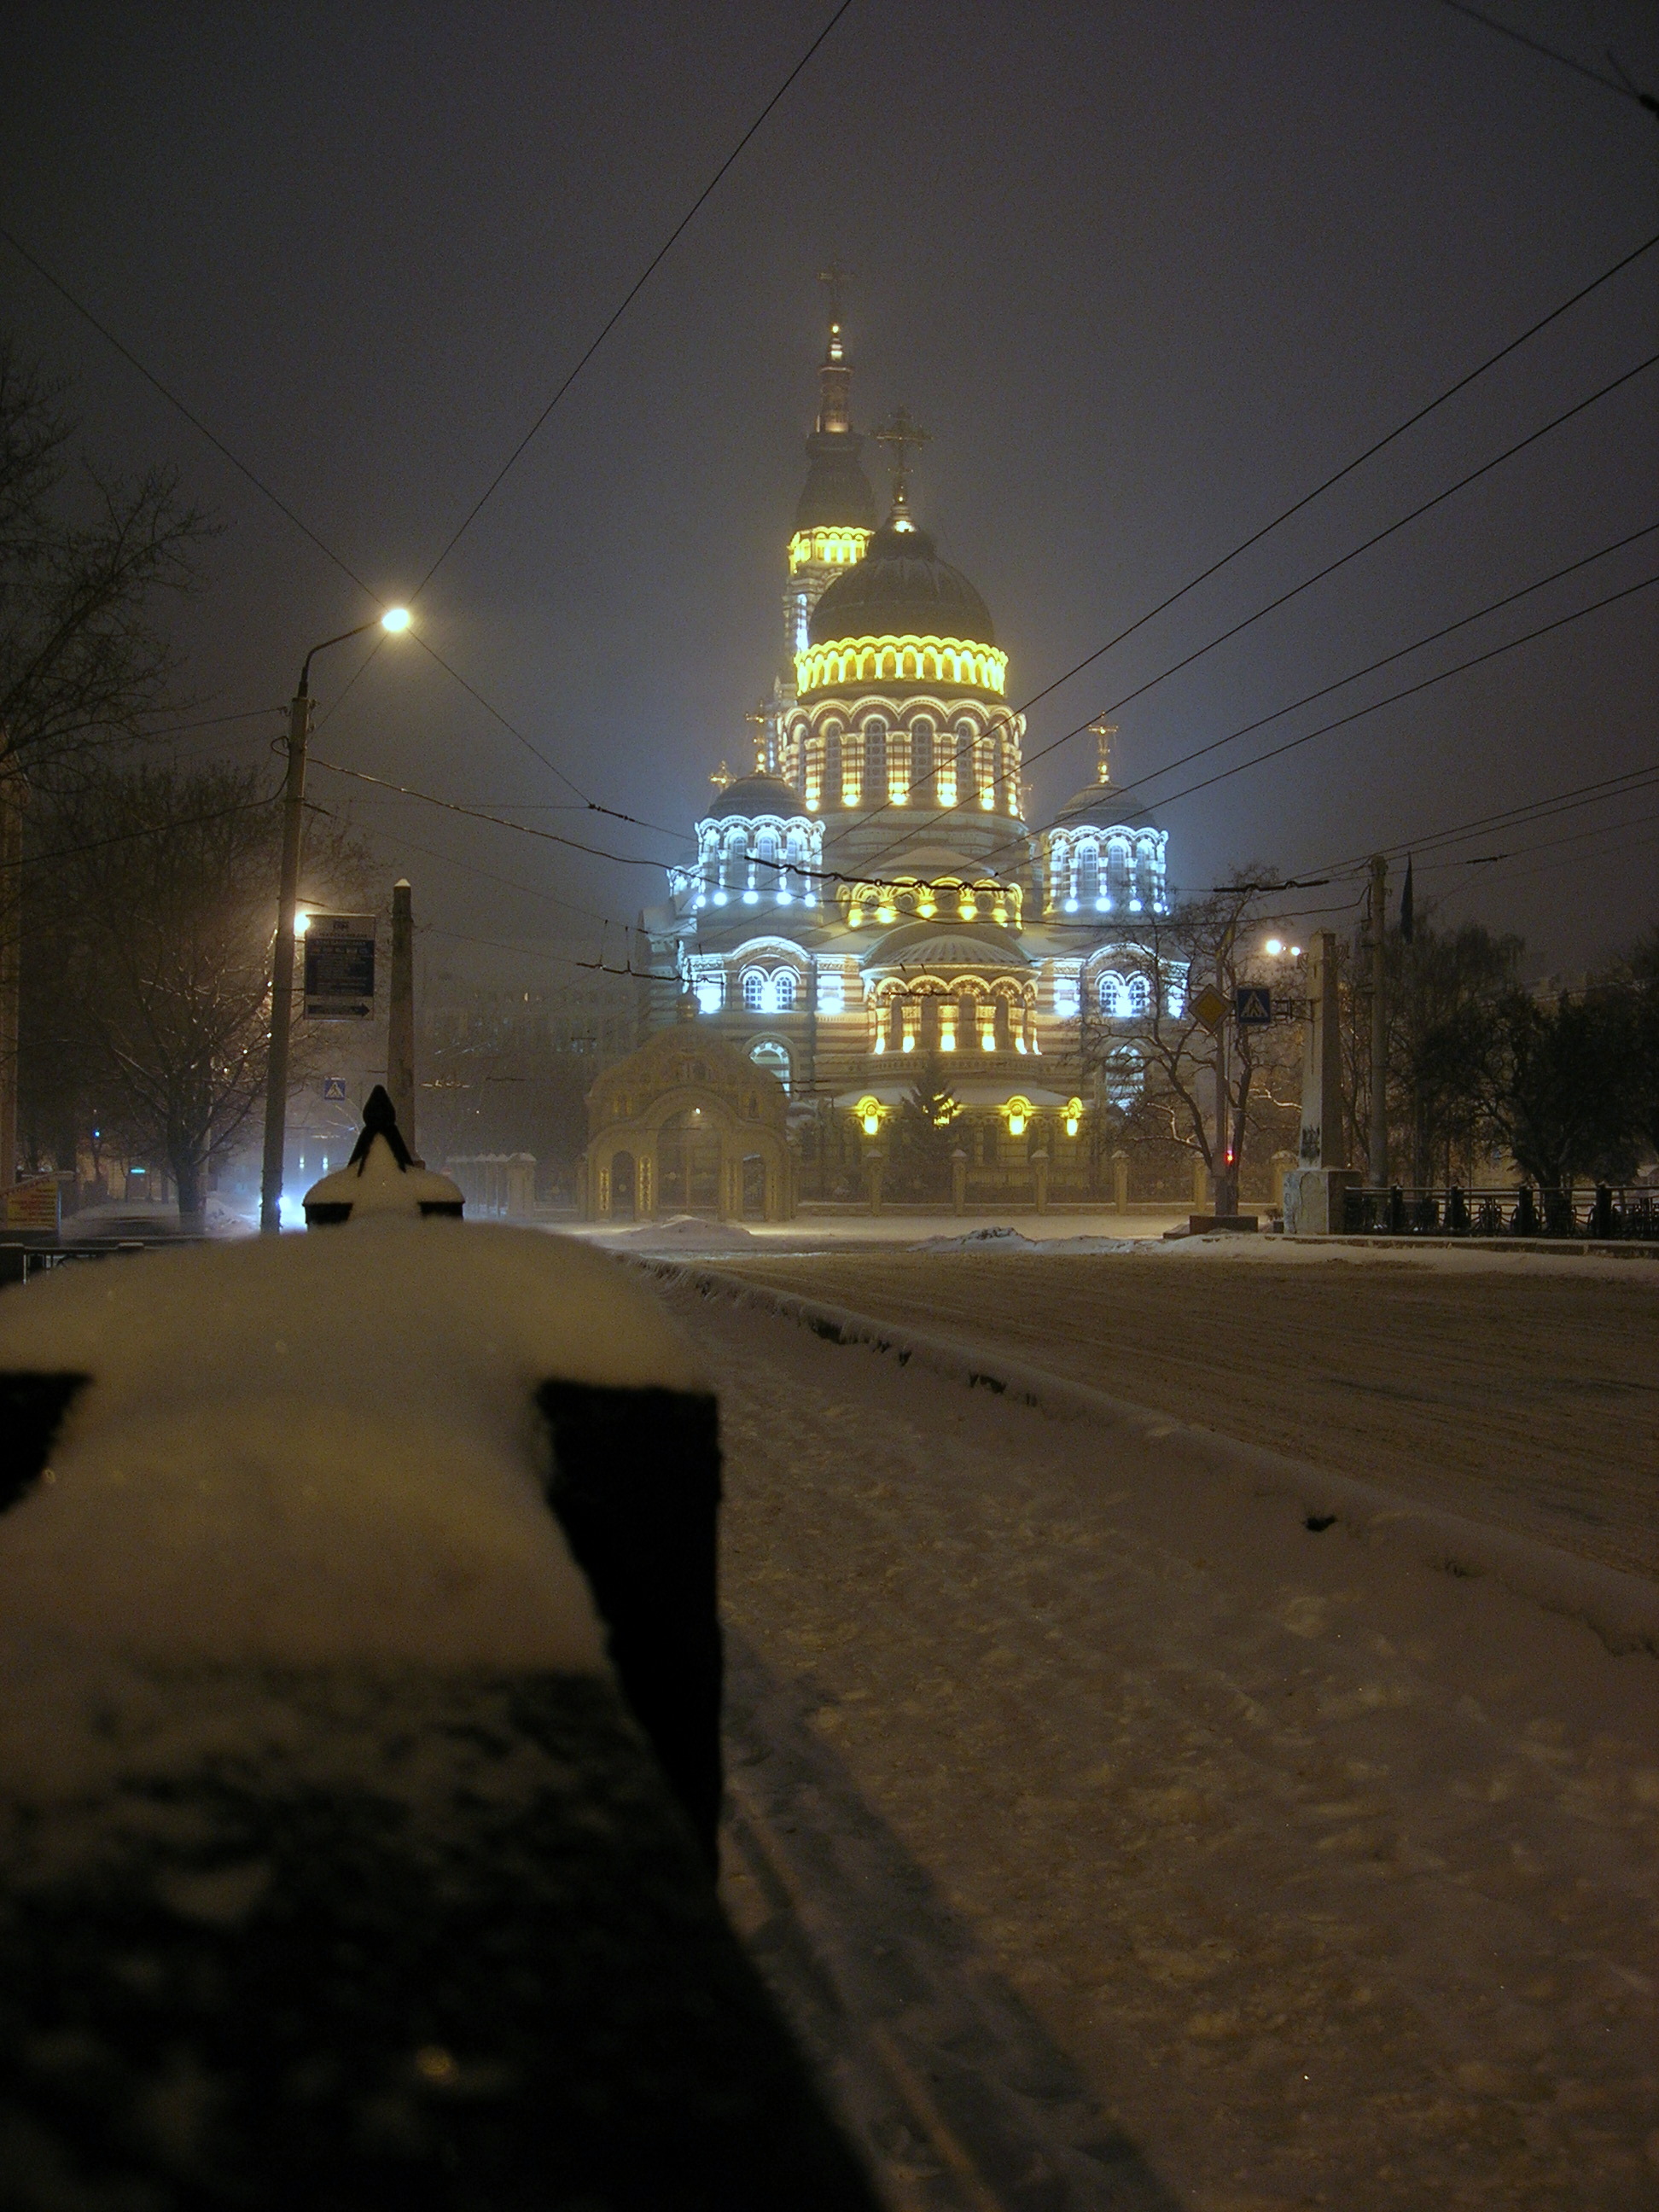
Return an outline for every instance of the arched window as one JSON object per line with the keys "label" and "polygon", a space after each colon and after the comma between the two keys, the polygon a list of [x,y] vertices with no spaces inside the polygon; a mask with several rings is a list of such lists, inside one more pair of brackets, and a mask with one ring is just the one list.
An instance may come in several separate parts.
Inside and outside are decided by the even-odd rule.
{"label": "arched window", "polygon": [[1102,1015],[1109,1018],[1117,1018],[1127,1012],[1127,1000],[1123,978],[1115,972],[1108,971],[1101,975],[1098,984],[1098,1000]]}
{"label": "arched window", "polygon": [[863,803],[871,805],[878,804],[885,793],[887,737],[885,721],[878,717],[869,720],[864,726],[862,794]]}
{"label": "arched window", "polygon": [[1131,870],[1129,849],[1127,841],[1115,838],[1110,842],[1108,854],[1106,891],[1116,904],[1127,902],[1130,893]]}
{"label": "arched window", "polygon": [[797,977],[793,970],[779,969],[774,979],[774,997],[776,1008],[780,1011],[790,1011],[795,1006],[797,995]]}
{"label": "arched window", "polygon": [[1147,978],[1144,975],[1135,974],[1127,980],[1125,995],[1125,1012],[1130,1018],[1143,1018],[1149,1012],[1151,1006],[1151,991]]}
{"label": "arched window", "polygon": [[765,994],[765,978],[758,968],[744,970],[741,981],[744,1006],[747,1010],[759,1012],[763,1007]]}
{"label": "arched window", "polygon": [[823,735],[823,804],[830,805],[843,804],[843,778],[842,728],[838,723],[827,724]]}
{"label": "arched window", "polygon": [[760,1039],[750,1047],[749,1056],[752,1062],[776,1077],[787,1092],[790,1088],[791,1074],[790,1056],[787,1047],[778,1040]]}
{"label": "arched window", "polygon": [[924,715],[917,718],[911,727],[911,777],[916,804],[926,803],[929,794],[927,788],[934,776],[934,724],[930,717]]}
{"label": "arched window", "polygon": [[1101,893],[1098,847],[1097,842],[1091,839],[1079,846],[1077,855],[1077,896],[1080,902],[1092,905]]}
{"label": "arched window", "polygon": [[956,726],[957,801],[965,805],[976,795],[978,788],[975,767],[974,724],[965,719]]}
{"label": "arched window", "polygon": [[804,794],[808,809],[817,811],[822,802],[824,787],[824,741],[820,736],[810,736],[804,741]]}

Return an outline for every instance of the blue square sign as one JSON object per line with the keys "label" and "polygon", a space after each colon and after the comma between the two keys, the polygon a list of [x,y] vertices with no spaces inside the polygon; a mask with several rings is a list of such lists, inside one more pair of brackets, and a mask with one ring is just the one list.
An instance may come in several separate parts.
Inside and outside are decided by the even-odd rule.
{"label": "blue square sign", "polygon": [[1239,1027],[1270,1024],[1273,1019],[1271,987],[1267,985],[1238,985],[1235,990],[1235,1021]]}
{"label": "blue square sign", "polygon": [[321,1094],[325,1101],[346,1102],[348,1096],[347,1079],[338,1076],[325,1076],[322,1079]]}

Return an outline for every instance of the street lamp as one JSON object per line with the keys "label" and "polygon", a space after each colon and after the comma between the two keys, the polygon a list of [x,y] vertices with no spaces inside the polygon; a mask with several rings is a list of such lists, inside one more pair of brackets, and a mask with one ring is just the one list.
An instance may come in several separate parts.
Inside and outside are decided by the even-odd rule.
{"label": "street lamp", "polygon": [[411,615],[398,606],[311,647],[305,657],[291,709],[288,737],[277,923],[273,951],[270,1040],[269,1051],[261,1191],[260,1228],[264,1234],[279,1232],[295,957],[297,890],[302,834],[305,771],[311,718],[309,674],[312,660],[323,650],[378,627],[393,635],[409,629]]}

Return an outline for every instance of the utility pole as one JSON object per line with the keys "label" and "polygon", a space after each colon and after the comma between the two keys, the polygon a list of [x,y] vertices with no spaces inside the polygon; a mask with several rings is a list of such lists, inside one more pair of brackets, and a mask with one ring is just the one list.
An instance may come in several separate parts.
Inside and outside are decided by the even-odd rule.
{"label": "utility pole", "polygon": [[412,896],[409,880],[401,878],[394,884],[392,897],[392,938],[386,1087],[396,1114],[398,1127],[411,1155],[416,1152]]}
{"label": "utility pole", "polygon": [[268,1060],[261,1191],[260,1231],[278,1234],[284,1164],[287,1100],[293,1014],[295,921],[303,825],[304,785],[312,704],[309,690],[309,668],[317,653],[377,627],[393,635],[409,628],[410,616],[405,609],[392,608],[376,620],[362,623],[313,647],[305,657],[290,712],[283,797],[283,841],[279,877],[278,914],[272,964],[271,1022]]}
{"label": "utility pole", "polygon": [[1370,918],[1371,982],[1368,1179],[1373,1189],[1385,1188],[1389,1181],[1387,1089],[1388,1028],[1386,992],[1387,862],[1384,855],[1375,855],[1370,862]]}
{"label": "utility pole", "polygon": [[262,1233],[275,1234],[280,1231],[280,1205],[283,1176],[287,1097],[293,1017],[297,896],[303,823],[304,788],[312,705],[308,687],[309,654],[291,704],[283,795],[283,840],[280,867],[277,921],[273,955],[271,1009],[262,1170],[260,1227]]}
{"label": "utility pole", "polygon": [[16,1179],[21,1010],[23,829],[27,788],[23,770],[8,748],[0,750],[0,1190],[12,1187]]}

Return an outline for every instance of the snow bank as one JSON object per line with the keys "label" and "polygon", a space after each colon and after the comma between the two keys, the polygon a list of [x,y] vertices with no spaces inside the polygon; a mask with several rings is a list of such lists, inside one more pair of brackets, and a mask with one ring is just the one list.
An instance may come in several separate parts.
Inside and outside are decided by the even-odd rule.
{"label": "snow bank", "polygon": [[424,1667],[602,1672],[603,1641],[591,1599],[544,1499],[547,1433],[534,1394],[548,1380],[701,1391],[700,1372],[657,1302],[601,1254],[542,1233],[443,1222],[368,1223],[299,1237],[159,1252],[67,1270],[0,1297],[0,1371],[89,1376],[63,1421],[48,1469],[0,1522],[0,1673],[14,1704],[22,1684],[118,1662],[151,1668],[412,1662]]}
{"label": "snow bank", "polygon": [[915,1251],[938,1251],[1003,1249],[1029,1252],[1040,1249],[1035,1243],[1011,1226],[992,1225],[951,1236],[937,1236],[908,1247]]}
{"label": "snow bank", "polygon": [[1185,1423],[963,1340],[913,1329],[708,1268],[660,1261],[652,1269],[661,1279],[780,1316],[844,1346],[860,1346],[1064,1418],[1162,1444],[1173,1461],[1248,1489],[1257,1498],[1279,1500],[1306,1522],[1345,1526],[1352,1534],[1403,1549],[1433,1569],[1464,1577],[1486,1577],[1546,1608],[1583,1621],[1615,1656],[1642,1651],[1659,1656],[1659,1588],[1641,1577],[1583,1559],[1533,1538],[1420,1504],[1358,1478],[1335,1474],[1194,1424]]}
{"label": "snow bank", "polygon": [[690,1215],[679,1215],[661,1223],[645,1223],[629,1231],[619,1232],[608,1240],[611,1244],[707,1252],[732,1251],[753,1249],[758,1241],[743,1226]]}
{"label": "snow bank", "polygon": [[1015,1252],[1029,1255],[1044,1256],[1060,1254],[1114,1254],[1141,1252],[1146,1240],[1085,1234],[1062,1237],[1029,1238],[1012,1227],[988,1226],[954,1236],[938,1236],[907,1247],[915,1252]]}

